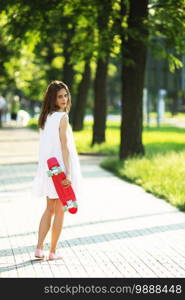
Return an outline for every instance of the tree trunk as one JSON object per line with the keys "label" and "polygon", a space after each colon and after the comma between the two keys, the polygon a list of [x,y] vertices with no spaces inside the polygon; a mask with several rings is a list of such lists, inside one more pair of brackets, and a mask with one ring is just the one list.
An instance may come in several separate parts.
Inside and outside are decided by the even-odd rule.
{"label": "tree trunk", "polygon": [[172,98],[171,113],[172,116],[174,116],[178,113],[179,101],[178,97],[177,92],[174,92]]}
{"label": "tree trunk", "polygon": [[97,63],[96,74],[94,84],[94,108],[93,115],[94,119],[93,130],[93,134],[91,146],[92,146],[96,143],[101,143],[105,141],[106,116],[107,108],[106,86],[107,76],[108,64],[110,48],[111,41],[111,37],[108,26],[110,13],[112,8],[112,2],[109,0],[103,0],[100,2],[97,0],[98,17],[97,24],[98,22],[99,40],[99,50]]}
{"label": "tree trunk", "polygon": [[0,108],[0,128],[2,128],[2,110]]}
{"label": "tree trunk", "polygon": [[67,49],[70,46],[67,44],[65,44],[65,48],[64,53],[65,61],[63,69],[63,74],[62,78],[64,82],[65,83],[66,83],[70,90],[71,92],[72,90],[74,77],[74,73],[73,66],[70,62],[70,58],[71,54],[69,53]]}
{"label": "tree trunk", "polygon": [[76,104],[74,109],[73,124],[73,130],[75,131],[79,131],[83,129],[83,122],[85,114],[85,110],[87,99],[88,91],[90,84],[91,77],[90,60],[87,60],[85,64],[85,66],[82,79],[80,83],[79,84],[78,93],[76,99]]}
{"label": "tree trunk", "polygon": [[96,143],[101,143],[105,141],[105,137],[106,119],[107,107],[106,86],[107,73],[108,63],[108,55],[105,62],[100,58],[99,59],[97,65],[96,75],[94,85],[94,93],[95,97],[94,106],[94,117],[93,132],[93,136],[92,145]]}
{"label": "tree trunk", "polygon": [[73,119],[75,100],[74,99],[73,89],[74,77],[75,73],[73,67],[73,65],[70,60],[71,54],[70,47],[71,49],[71,40],[73,36],[74,32],[74,27],[73,27],[68,31],[66,33],[67,35],[64,41],[64,56],[65,60],[63,68],[62,77],[63,82],[67,85],[70,91],[72,99],[72,106],[69,115],[69,119],[72,124],[72,122]]}
{"label": "tree trunk", "polygon": [[[128,30],[132,32],[132,33],[137,31],[137,36],[133,38],[133,36],[129,35],[127,41],[123,35],[122,38],[122,61],[123,59],[122,68],[122,110],[121,133],[121,138],[120,151],[119,155],[121,160],[129,156],[142,155],[144,154],[144,148],[142,142],[143,116],[143,105],[142,101],[143,97],[144,77],[146,60],[147,48],[145,44],[148,32],[142,23],[143,19],[147,17],[147,10],[148,0],[136,1],[138,0],[130,0],[130,6],[128,22]],[[145,43],[143,40],[145,38]]]}
{"label": "tree trunk", "polygon": [[47,62],[48,66],[50,66],[49,70],[47,72],[47,78],[48,82],[50,82],[54,80],[55,80],[55,73],[52,66],[52,62],[56,55],[55,56],[54,50],[52,45],[48,42],[46,46],[47,48],[47,54],[45,60],[46,58],[46,64]]}

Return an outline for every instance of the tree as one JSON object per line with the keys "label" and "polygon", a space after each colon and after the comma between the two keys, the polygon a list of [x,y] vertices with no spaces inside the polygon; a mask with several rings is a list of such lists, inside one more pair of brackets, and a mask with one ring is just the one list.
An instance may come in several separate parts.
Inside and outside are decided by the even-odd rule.
{"label": "tree", "polygon": [[87,100],[87,96],[90,84],[91,78],[90,60],[87,59],[87,60],[85,63],[83,75],[78,87],[78,91],[76,99],[76,103],[74,111],[73,125],[73,129],[74,131],[78,131],[83,129],[83,120],[84,120],[86,104]]}
{"label": "tree", "polygon": [[[35,62],[41,67],[45,74],[44,78],[46,83],[57,78],[62,80],[68,85],[72,95],[73,104],[70,113],[70,121],[73,121],[74,115],[74,107],[79,106],[77,102],[80,101],[81,97],[78,90],[83,90],[83,96],[85,96],[86,98],[89,85],[86,80],[82,80],[81,83],[77,80],[75,76],[81,73],[78,68],[81,62],[89,61],[85,69],[85,74],[90,74],[90,60],[94,47],[94,27],[93,29],[94,23],[94,8],[92,0],[76,0],[75,4],[68,0],[49,2],[45,0],[40,3],[34,0],[30,2],[22,0],[17,4],[12,0],[4,3],[4,8],[8,16],[9,21],[8,28],[14,38],[15,43],[23,42],[27,33],[37,32],[41,36],[34,50],[36,57]],[[78,114],[82,122],[84,115],[83,110],[80,109],[79,113],[83,113],[82,117]],[[59,62],[60,68],[60,73],[56,61]],[[83,104],[87,103],[85,97]],[[77,91],[78,96],[76,99],[75,95]],[[19,9],[21,13],[17,13]],[[34,18],[32,13],[34,10]],[[29,40],[27,39],[27,43],[29,44]],[[61,60],[58,59],[60,56]]]}
{"label": "tree", "polygon": [[185,0],[179,0],[176,1],[170,0],[165,1],[161,0],[154,0],[150,1],[144,0],[140,1],[134,0],[121,0],[121,20],[120,24],[122,24],[123,19],[127,19],[127,25],[126,29],[121,26],[120,34],[122,41],[122,110],[121,133],[121,140],[119,154],[120,160],[137,155],[144,155],[144,147],[142,143],[143,118],[142,111],[142,99],[147,49],[149,47],[155,56],[161,58],[167,58],[169,63],[170,70],[173,71],[182,66],[179,56],[185,53],[185,40],[181,37],[185,27],[184,19],[185,15]]}
{"label": "tree", "polygon": [[110,52],[111,47],[110,44],[112,36],[111,34],[111,30],[109,30],[109,20],[112,8],[112,1],[108,0],[102,0],[100,3],[98,0],[96,1],[97,5],[98,13],[97,21],[99,42],[98,48],[98,54],[96,72],[94,83],[94,104],[93,117],[94,115],[93,131],[92,146],[96,143],[101,143],[105,141],[106,114],[107,110],[107,100],[106,91],[107,71]]}
{"label": "tree", "polygon": [[142,108],[142,98],[144,82],[144,77],[146,58],[147,51],[146,40],[148,34],[146,26],[144,26],[144,22],[148,14],[147,4],[148,6],[148,0],[137,1],[135,0],[130,0],[129,8],[125,6],[125,2],[122,0],[122,8],[129,10],[128,21],[128,34],[126,38],[125,34],[121,34],[122,42],[122,110],[121,133],[120,156],[121,159],[136,154],[144,154],[144,148],[142,142],[142,129],[143,123]]}

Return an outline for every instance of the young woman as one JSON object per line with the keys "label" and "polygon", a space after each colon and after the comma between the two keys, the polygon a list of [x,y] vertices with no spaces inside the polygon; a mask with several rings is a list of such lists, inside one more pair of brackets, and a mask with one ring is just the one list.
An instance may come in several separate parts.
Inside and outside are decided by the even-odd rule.
{"label": "young woman", "polygon": [[71,97],[70,92],[66,84],[61,81],[53,81],[48,85],[45,95],[38,122],[40,138],[39,159],[36,175],[33,182],[33,195],[40,197],[45,197],[47,201],[46,208],[41,218],[39,228],[37,246],[35,252],[35,257],[42,259],[44,256],[43,248],[45,238],[51,226],[52,217],[54,217],[52,225],[51,239],[51,243],[49,257],[51,260],[60,258],[56,253],[56,246],[61,233],[64,219],[64,212],[60,201],[57,194],[51,177],[48,177],[47,173],[48,169],[47,163],[47,159],[51,157],[56,157],[61,165],[64,167],[64,171],[66,175],[66,179],[61,182],[65,186],[72,185],[78,202],[80,196],[81,180],[82,179],[79,161],[74,141],[72,130],[69,121],[68,115],[71,105]]}

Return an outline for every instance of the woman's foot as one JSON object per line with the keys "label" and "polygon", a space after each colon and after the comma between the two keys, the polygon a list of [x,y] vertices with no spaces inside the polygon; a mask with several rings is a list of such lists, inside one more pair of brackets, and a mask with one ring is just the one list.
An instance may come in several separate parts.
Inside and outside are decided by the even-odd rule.
{"label": "woman's foot", "polygon": [[62,257],[57,255],[56,253],[52,252],[50,252],[49,255],[48,259],[51,260],[55,260],[62,259]]}
{"label": "woman's foot", "polygon": [[44,257],[44,253],[43,250],[39,249],[36,249],[35,252],[35,257],[37,258],[44,259],[45,255]]}

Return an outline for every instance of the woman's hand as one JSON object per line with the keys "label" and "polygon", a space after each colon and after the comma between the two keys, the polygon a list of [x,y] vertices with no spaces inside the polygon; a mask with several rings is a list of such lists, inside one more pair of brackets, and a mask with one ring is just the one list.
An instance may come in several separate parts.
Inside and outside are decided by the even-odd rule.
{"label": "woman's hand", "polygon": [[70,186],[71,185],[71,181],[67,176],[66,179],[62,180],[62,184],[66,187]]}

